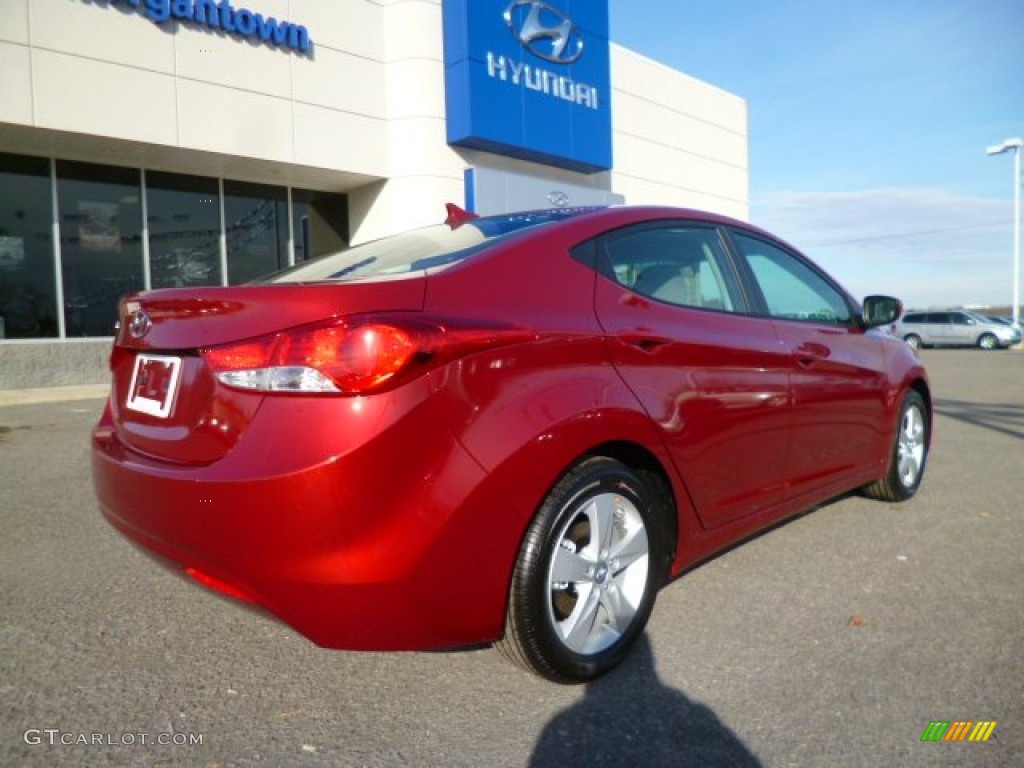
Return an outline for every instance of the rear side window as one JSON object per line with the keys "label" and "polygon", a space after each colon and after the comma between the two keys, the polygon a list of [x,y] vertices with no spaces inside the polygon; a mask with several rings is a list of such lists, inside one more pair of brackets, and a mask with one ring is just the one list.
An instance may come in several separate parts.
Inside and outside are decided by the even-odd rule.
{"label": "rear side window", "polygon": [[833,324],[848,324],[852,318],[850,309],[843,295],[822,276],[794,255],[766,241],[733,231],[734,240],[751,271],[765,300],[769,314],[775,318]]}
{"label": "rear side window", "polygon": [[614,279],[623,286],[641,295],[679,306],[728,311],[737,311],[739,299],[736,283],[717,232],[711,228],[678,224],[665,224],[656,226],[643,226],[616,233],[606,240],[604,246]]}
{"label": "rear side window", "polygon": [[914,324],[920,324],[926,322],[926,315],[918,313],[916,314],[909,314],[905,315],[902,321],[903,323]]}

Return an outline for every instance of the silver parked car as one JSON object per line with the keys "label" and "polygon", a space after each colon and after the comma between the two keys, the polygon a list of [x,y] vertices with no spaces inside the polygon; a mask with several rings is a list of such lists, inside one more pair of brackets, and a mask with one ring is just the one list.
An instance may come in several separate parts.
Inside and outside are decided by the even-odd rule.
{"label": "silver parked car", "polygon": [[893,325],[892,332],[915,348],[930,346],[977,346],[983,349],[998,349],[1020,343],[1021,335],[1019,329],[967,310],[943,310],[939,311],[913,311],[905,313],[902,318]]}

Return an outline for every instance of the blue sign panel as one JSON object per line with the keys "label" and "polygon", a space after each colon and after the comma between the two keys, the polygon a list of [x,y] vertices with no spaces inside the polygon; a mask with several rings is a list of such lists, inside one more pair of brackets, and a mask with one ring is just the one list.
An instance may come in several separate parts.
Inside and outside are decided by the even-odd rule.
{"label": "blue sign panel", "polygon": [[443,0],[448,143],[588,173],[612,168],[611,97],[607,0]]}

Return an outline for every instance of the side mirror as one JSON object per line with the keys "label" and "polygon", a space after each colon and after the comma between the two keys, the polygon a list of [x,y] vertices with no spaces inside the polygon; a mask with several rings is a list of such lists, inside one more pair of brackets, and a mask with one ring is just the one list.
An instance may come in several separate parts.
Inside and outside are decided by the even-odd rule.
{"label": "side mirror", "polygon": [[878,295],[865,297],[863,305],[863,313],[864,325],[868,328],[886,325],[893,323],[899,318],[903,310],[901,301],[893,297]]}

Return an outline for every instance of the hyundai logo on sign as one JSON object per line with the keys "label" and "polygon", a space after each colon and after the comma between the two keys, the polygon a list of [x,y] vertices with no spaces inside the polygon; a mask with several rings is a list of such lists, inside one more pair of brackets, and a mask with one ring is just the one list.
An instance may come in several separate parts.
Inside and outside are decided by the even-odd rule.
{"label": "hyundai logo on sign", "polygon": [[567,207],[570,202],[570,198],[568,194],[559,190],[554,190],[547,195],[547,199],[551,206],[555,208],[560,208]]}
{"label": "hyundai logo on sign", "polygon": [[516,37],[531,53],[552,63],[569,64],[579,59],[583,52],[584,44],[583,38],[577,26],[564,14],[556,8],[538,0],[515,0],[506,10],[504,16],[505,22]]}
{"label": "hyundai logo on sign", "polygon": [[611,169],[610,61],[607,0],[443,0],[445,43],[447,130],[449,144],[491,152],[587,173]]}

